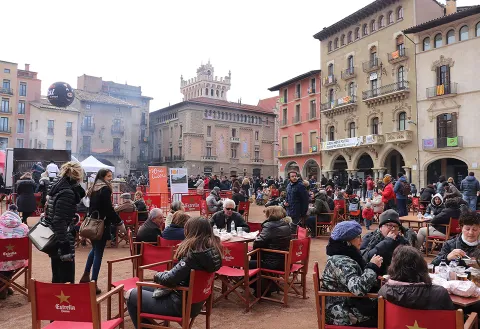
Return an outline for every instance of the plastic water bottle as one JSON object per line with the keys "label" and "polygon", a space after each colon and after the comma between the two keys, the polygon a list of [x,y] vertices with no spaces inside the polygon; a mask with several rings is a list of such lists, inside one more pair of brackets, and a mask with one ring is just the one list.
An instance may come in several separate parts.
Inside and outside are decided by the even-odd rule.
{"label": "plastic water bottle", "polygon": [[234,234],[236,233],[236,231],[235,224],[233,220],[231,222],[230,229],[231,227],[231,232],[229,233]]}
{"label": "plastic water bottle", "polygon": [[445,261],[443,260],[442,260],[438,267],[438,273],[440,277],[446,279],[444,280],[448,280],[448,267]]}
{"label": "plastic water bottle", "polygon": [[457,262],[455,261],[451,261],[449,265],[448,271],[449,276],[448,280],[456,280],[456,274]]}
{"label": "plastic water bottle", "polygon": [[213,228],[213,232],[215,235],[219,235],[218,234],[219,231],[217,226],[215,225],[217,224],[214,224]]}
{"label": "plastic water bottle", "polygon": [[421,213],[419,212],[418,211],[417,218],[419,220],[421,220],[423,217]]}

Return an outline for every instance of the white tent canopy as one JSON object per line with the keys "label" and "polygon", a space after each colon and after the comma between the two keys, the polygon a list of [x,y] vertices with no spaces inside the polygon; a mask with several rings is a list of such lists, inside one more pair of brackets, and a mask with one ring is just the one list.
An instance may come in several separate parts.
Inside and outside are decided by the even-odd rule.
{"label": "white tent canopy", "polygon": [[85,172],[92,172],[96,173],[97,172],[101,169],[103,168],[111,170],[113,172],[115,172],[115,167],[109,166],[104,164],[92,156],[89,156],[88,158],[81,162],[81,166],[82,166]]}

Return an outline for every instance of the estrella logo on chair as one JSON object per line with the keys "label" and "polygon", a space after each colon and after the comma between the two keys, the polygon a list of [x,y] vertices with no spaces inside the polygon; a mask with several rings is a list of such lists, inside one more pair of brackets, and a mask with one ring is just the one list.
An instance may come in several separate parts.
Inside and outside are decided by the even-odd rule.
{"label": "estrella logo on chair", "polygon": [[204,290],[203,288],[203,293],[206,295],[210,293],[214,278],[214,276],[210,276],[212,277],[208,280],[207,285],[208,285]]}
{"label": "estrella logo on chair", "polygon": [[10,244],[6,246],[6,252],[3,252],[3,256],[7,257],[8,258],[12,257],[18,254],[14,251],[14,247],[16,246]]}
{"label": "estrella logo on chair", "polygon": [[303,245],[301,243],[298,247],[298,251],[296,252],[296,256],[299,257],[303,254],[302,249],[303,249]]}
{"label": "estrella logo on chair", "polygon": [[76,310],[75,306],[71,305],[71,304],[69,300],[70,296],[66,296],[62,290],[60,294],[61,295],[56,295],[55,297],[59,298],[59,304],[58,302],[55,306],[56,309],[61,311],[61,313],[69,313]]}
{"label": "estrella logo on chair", "polygon": [[230,253],[232,252],[227,248],[225,248],[224,251],[224,255],[223,259],[228,262],[232,261],[234,258]]}

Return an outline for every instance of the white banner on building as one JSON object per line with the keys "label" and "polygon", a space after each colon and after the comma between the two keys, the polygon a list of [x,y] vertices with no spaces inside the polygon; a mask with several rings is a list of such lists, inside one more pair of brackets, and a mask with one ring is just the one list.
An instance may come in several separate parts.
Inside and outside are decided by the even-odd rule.
{"label": "white banner on building", "polygon": [[365,137],[365,144],[371,144],[375,143],[375,139],[374,135],[368,135],[366,136]]}
{"label": "white banner on building", "polygon": [[180,195],[178,198],[173,199],[173,195],[176,193],[188,194],[188,180],[187,169],[185,168],[169,168],[170,180],[170,188],[172,197],[172,201],[181,201]]}
{"label": "white banner on building", "polygon": [[355,147],[360,145],[363,139],[362,137],[352,137],[354,138],[349,138],[332,141],[324,142],[322,144],[322,150],[326,151],[329,150],[339,149],[342,148]]}

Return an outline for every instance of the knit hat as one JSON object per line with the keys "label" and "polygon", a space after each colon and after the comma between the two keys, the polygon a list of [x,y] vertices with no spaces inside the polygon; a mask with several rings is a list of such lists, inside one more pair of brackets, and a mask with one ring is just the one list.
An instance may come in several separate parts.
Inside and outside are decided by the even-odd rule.
{"label": "knit hat", "polygon": [[391,182],[392,180],[392,179],[391,175],[388,174],[384,176],[383,181],[386,185],[387,184]]}
{"label": "knit hat", "polygon": [[350,241],[361,235],[362,231],[360,224],[355,221],[345,221],[338,223],[334,228],[331,234],[331,238],[334,240],[339,241]]}
{"label": "knit hat", "polygon": [[220,187],[216,186],[212,189],[215,190],[217,193],[220,192],[221,188],[220,190]]}
{"label": "knit hat", "polygon": [[129,193],[124,193],[122,194],[121,194],[120,198],[123,199],[127,200],[130,199],[131,199],[131,194]]}
{"label": "knit hat", "polygon": [[367,207],[365,208],[371,208],[372,206],[370,202],[367,202],[365,206]]}
{"label": "knit hat", "polygon": [[401,229],[402,225],[401,222],[399,220],[399,214],[395,211],[396,210],[390,209],[385,211],[380,215],[379,220],[379,227],[380,227],[385,224],[390,223],[394,223],[398,225]]}

